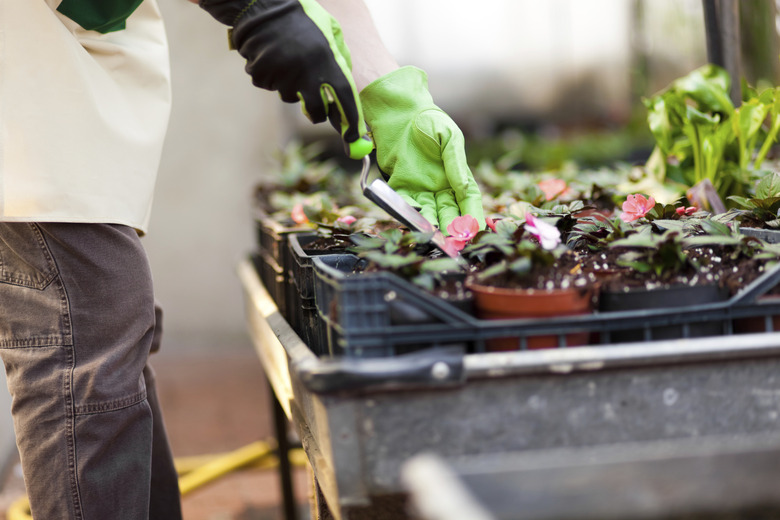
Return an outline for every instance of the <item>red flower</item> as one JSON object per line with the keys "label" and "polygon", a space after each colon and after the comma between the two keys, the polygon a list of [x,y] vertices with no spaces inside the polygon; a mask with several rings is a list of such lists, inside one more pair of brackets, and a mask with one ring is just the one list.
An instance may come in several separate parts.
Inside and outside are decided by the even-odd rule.
{"label": "red flower", "polygon": [[536,237],[543,249],[550,250],[555,249],[561,242],[561,235],[559,230],[554,226],[545,222],[540,219],[535,217],[530,213],[526,213],[525,217],[526,223],[524,229]]}
{"label": "red flower", "polygon": [[640,194],[631,195],[630,193],[622,206],[623,212],[620,216],[623,221],[628,222],[634,221],[645,216],[655,205],[655,201],[653,197],[646,198]]}
{"label": "red flower", "polygon": [[458,240],[450,236],[445,237],[445,243],[443,248],[445,253],[449,256],[454,257],[458,255],[461,250],[465,247],[466,243]]}
{"label": "red flower", "polygon": [[549,201],[566,194],[570,192],[570,191],[565,181],[560,179],[544,179],[537,184],[544,194],[547,201]]}
{"label": "red flower", "polygon": [[344,224],[347,226],[349,226],[356,222],[357,218],[351,215],[348,215],[340,217],[335,221],[338,223]]}
{"label": "red flower", "polygon": [[485,218],[486,222],[486,226],[491,230],[496,233],[496,225],[497,221],[494,221],[491,217],[487,217]]}
{"label": "red flower", "polygon": [[676,213],[681,216],[689,216],[696,212],[698,208],[694,206],[686,207],[682,206],[677,208],[676,209]]}
{"label": "red flower", "polygon": [[291,217],[294,222],[298,224],[305,224],[309,222],[309,220],[304,211],[303,204],[299,203],[294,206],[291,212]]}
{"label": "red flower", "polygon": [[451,245],[456,251],[460,251],[479,231],[479,224],[474,216],[468,215],[463,215],[454,219],[447,227],[447,231],[450,236],[445,239],[448,245]]}

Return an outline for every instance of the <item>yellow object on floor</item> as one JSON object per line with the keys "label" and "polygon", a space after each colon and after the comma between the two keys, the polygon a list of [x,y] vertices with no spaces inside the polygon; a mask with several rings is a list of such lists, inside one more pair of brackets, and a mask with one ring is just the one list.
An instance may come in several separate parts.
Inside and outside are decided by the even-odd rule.
{"label": "yellow object on floor", "polygon": [[[174,461],[179,478],[180,491],[182,496],[235,470],[250,466],[257,466],[265,469],[277,467],[279,462],[275,450],[275,443],[262,441],[257,441],[236,450],[222,454],[180,458]],[[32,520],[28,497],[24,495],[14,502],[9,508],[6,513],[7,520]],[[307,463],[306,456],[302,449],[298,448],[290,451],[288,457],[291,464],[295,466],[302,466]]]}

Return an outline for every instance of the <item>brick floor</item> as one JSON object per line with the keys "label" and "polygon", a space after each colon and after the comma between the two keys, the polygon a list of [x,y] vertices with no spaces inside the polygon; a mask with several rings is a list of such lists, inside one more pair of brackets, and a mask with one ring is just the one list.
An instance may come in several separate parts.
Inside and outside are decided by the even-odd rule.
{"label": "brick floor", "polygon": [[[220,453],[235,450],[255,441],[273,439],[273,426],[270,409],[270,391],[259,360],[248,343],[246,348],[217,349],[183,355],[182,348],[163,350],[152,361],[157,374],[158,393],[175,457]],[[184,520],[279,520],[283,518],[278,474],[275,470],[249,468],[232,473],[191,492],[183,497]],[[300,516],[308,518],[306,508],[308,485],[306,468],[296,468],[294,472],[294,487],[298,496]]]}

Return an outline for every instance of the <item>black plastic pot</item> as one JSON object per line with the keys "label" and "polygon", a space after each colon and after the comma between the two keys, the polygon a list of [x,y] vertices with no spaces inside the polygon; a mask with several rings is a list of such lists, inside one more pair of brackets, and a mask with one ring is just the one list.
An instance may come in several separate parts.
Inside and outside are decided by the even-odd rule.
{"label": "black plastic pot", "polygon": [[[726,301],[729,296],[728,291],[716,285],[700,285],[696,286],[676,285],[666,288],[648,289],[633,289],[626,291],[601,291],[598,308],[600,313],[657,309],[666,309],[672,314],[675,307],[690,307],[698,305]],[[610,332],[607,343],[618,343],[705,336],[723,334],[722,324],[718,322],[687,323],[683,325],[664,325],[662,318],[654,317],[646,327],[614,331]]]}
{"label": "black plastic pot", "polygon": [[766,229],[744,227],[740,227],[740,232],[745,235],[755,237],[760,239],[768,243],[780,243],[780,230]]}
{"label": "black plastic pot", "polygon": [[288,249],[287,245],[290,236],[311,231],[310,227],[301,227],[290,220],[281,222],[273,218],[261,207],[257,206],[253,208],[256,237],[256,248],[257,256],[262,260],[261,279],[277,306],[280,312],[285,319],[292,322],[291,307],[287,301],[289,293],[289,281],[285,267],[287,263]]}
{"label": "black plastic pot", "polygon": [[315,354],[322,355],[328,353],[327,338],[322,322],[319,318],[315,301],[313,258],[337,254],[344,254],[344,251],[310,249],[308,246],[320,237],[315,233],[295,233],[288,236],[285,274],[288,280],[288,306],[290,310],[290,322],[296,332]]}
{"label": "black plastic pot", "polygon": [[355,268],[361,260],[355,255],[323,255],[314,259],[316,303],[319,316],[327,332],[330,355],[362,358],[394,356],[426,348],[456,346],[465,350],[465,342],[439,337],[428,330],[431,325],[463,326],[471,317],[452,304],[425,291],[411,283],[389,272],[358,273]]}

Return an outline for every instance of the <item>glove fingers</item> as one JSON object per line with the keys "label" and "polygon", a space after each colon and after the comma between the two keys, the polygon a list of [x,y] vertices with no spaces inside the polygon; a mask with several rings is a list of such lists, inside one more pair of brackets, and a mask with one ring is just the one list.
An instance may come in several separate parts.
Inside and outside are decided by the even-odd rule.
{"label": "glove fingers", "polygon": [[468,190],[464,198],[458,200],[458,205],[460,209],[460,212],[463,216],[467,214],[473,216],[478,222],[481,229],[485,229],[486,224],[485,221],[481,194],[475,182],[472,179],[473,187]]}
{"label": "glove fingers", "polygon": [[301,103],[301,109],[305,116],[313,123],[320,123],[326,120],[327,116],[327,107],[319,91],[315,95],[310,92],[298,92],[296,102],[298,99]]}
{"label": "glove fingers", "polygon": [[439,224],[434,194],[430,192],[421,192],[416,195],[417,202],[420,207],[420,212],[433,226],[438,227]]}
{"label": "glove fingers", "polygon": [[469,168],[465,152],[465,146],[462,139],[450,138],[445,141],[443,139],[441,152],[442,156],[442,161],[447,179],[456,196],[459,200],[465,198],[470,182],[473,178],[472,174]]}
{"label": "glove fingers", "polygon": [[348,82],[345,79],[345,85],[338,89],[328,85],[323,86],[323,95],[328,96],[331,101],[328,106],[328,117],[333,127],[339,131],[346,142],[353,142],[360,138],[366,131],[361,132],[362,115],[358,104],[359,101]]}
{"label": "glove fingers", "polygon": [[438,216],[438,221],[440,225],[440,229],[447,234],[446,230],[449,225],[456,217],[460,216],[459,208],[453,190],[443,190],[435,194]]}

